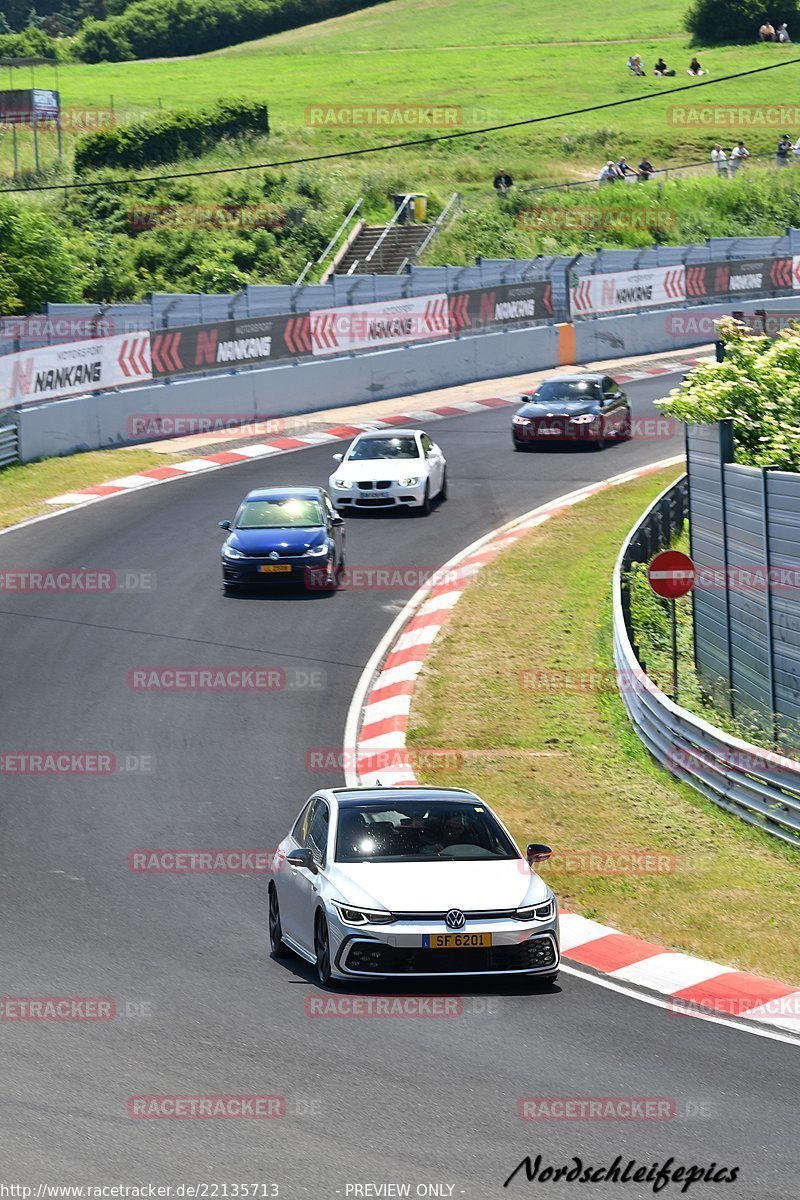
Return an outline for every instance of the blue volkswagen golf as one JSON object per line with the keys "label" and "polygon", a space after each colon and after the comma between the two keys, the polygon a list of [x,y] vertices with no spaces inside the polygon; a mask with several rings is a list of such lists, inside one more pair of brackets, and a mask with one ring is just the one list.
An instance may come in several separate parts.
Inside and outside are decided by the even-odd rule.
{"label": "blue volkswagen golf", "polygon": [[221,550],[223,583],[226,593],[242,585],[279,580],[301,582],[308,590],[336,590],[344,570],[345,548],[344,519],[337,514],[326,491],[317,487],[285,488],[273,487],[250,491],[242,502],[233,521],[220,521],[219,526],[230,534]]}

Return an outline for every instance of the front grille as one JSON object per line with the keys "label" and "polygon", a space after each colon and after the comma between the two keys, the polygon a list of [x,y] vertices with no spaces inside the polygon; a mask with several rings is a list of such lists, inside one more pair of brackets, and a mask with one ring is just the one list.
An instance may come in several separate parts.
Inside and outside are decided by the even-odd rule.
{"label": "front grille", "polygon": [[354,972],[381,975],[448,974],[523,972],[555,967],[557,959],[554,941],[551,936],[542,936],[519,944],[479,948],[428,950],[417,947],[395,947],[379,942],[364,941],[352,943],[345,956],[344,969]]}
{"label": "front grille", "polygon": [[355,505],[364,507],[375,506],[385,507],[394,504],[394,499],[390,497],[384,498],[359,498],[355,500]]}
{"label": "front grille", "polygon": [[357,487],[362,490],[388,490],[391,486],[391,480],[382,480],[370,481],[360,481],[357,483]]}

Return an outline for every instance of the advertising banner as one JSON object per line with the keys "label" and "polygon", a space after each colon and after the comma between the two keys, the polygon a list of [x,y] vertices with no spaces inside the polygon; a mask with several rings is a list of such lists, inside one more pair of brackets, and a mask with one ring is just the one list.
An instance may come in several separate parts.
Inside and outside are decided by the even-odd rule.
{"label": "advertising banner", "polygon": [[552,286],[549,281],[533,281],[529,283],[501,285],[491,288],[480,288],[449,294],[449,313],[451,334],[457,334],[477,329],[498,328],[518,324],[531,324],[538,321],[551,319],[553,315]]}
{"label": "advertising banner", "polygon": [[37,348],[0,357],[0,406],[19,405],[152,380],[149,331],[140,331],[135,333]]}
{"label": "advertising banner", "polygon": [[685,301],[686,297],[685,266],[678,266],[597,274],[578,278],[576,284],[571,289],[571,311],[575,317],[634,310]]}
{"label": "advertising banner", "polygon": [[310,314],[312,353],[317,356],[406,344],[410,342],[432,340],[450,336],[447,293],[425,296],[383,301],[370,304],[315,311]]}

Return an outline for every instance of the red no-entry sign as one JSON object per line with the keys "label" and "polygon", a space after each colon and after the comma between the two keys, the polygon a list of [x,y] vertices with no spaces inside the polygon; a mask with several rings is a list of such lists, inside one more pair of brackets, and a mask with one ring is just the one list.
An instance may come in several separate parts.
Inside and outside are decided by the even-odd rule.
{"label": "red no-entry sign", "polygon": [[681,597],[691,591],[695,583],[696,573],[692,559],[683,552],[670,550],[657,554],[648,567],[648,582],[655,593],[662,598],[673,599]]}

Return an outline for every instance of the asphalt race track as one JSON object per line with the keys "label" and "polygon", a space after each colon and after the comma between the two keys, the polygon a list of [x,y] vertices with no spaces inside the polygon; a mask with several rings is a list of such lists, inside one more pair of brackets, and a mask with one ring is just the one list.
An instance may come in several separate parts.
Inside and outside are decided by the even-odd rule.
{"label": "asphalt race track", "polygon": [[[118,1016],[109,1022],[2,1022],[0,1155],[6,1179],[31,1184],[276,1183],[282,1197],[386,1196],[353,1185],[409,1184],[411,1195],[600,1197],[653,1195],[652,1184],[528,1184],[522,1171],[504,1191],[503,1182],[527,1153],[557,1167],[576,1156],[598,1167],[615,1159],[740,1168],[734,1184],[694,1183],[688,1195],[783,1200],[797,1195],[797,1050],[782,1042],[675,1015],[565,973],[551,994],[536,994],[519,985],[382,989],[464,996],[464,1014],[451,1019],[315,1018],[306,1015],[306,998],[320,994],[304,964],[275,964],[267,954],[266,878],[251,874],[136,874],[128,869],[128,852],[138,848],[274,848],[313,789],[343,782],[341,773],[307,770],[308,750],[341,747],[347,708],[361,670],[387,627],[415,588],[225,598],[220,585],[218,520],[232,516],[242,494],[258,484],[325,483],[333,466],[329,445],[135,492],[0,537],[1,568],[86,568],[154,572],[154,590],[87,595],[3,595],[0,599],[2,750],[91,750],[151,758],[151,768],[90,777],[0,777],[0,838],[2,934],[0,996],[114,997]],[[596,453],[582,449],[514,454],[508,409],[443,420],[430,430],[448,458],[450,499],[427,519],[368,515],[348,520],[348,566],[436,567],[481,535],[536,505],[589,482],[680,452],[680,440],[640,440]],[[158,694],[129,688],[129,670],[149,666],[283,667],[292,686],[273,692]],[[135,1120],[127,1114],[131,1095],[283,1095],[287,1114],[275,1120]],[[671,1120],[524,1122],[516,1112],[519,1098],[530,1097],[656,1097],[672,1101]],[[676,381],[664,377],[629,385],[635,416],[653,414],[650,404]],[[530,829],[531,840],[548,840],[545,829]],[[658,1194],[678,1197],[679,1183]]]}

